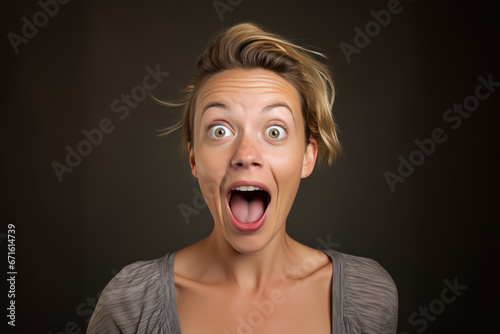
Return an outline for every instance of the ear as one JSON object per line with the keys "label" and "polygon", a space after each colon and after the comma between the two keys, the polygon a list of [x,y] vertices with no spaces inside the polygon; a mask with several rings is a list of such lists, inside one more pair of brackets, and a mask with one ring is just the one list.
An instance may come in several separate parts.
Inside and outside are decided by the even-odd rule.
{"label": "ear", "polygon": [[194,151],[192,147],[190,141],[188,144],[189,160],[191,168],[192,174],[196,179],[197,177],[196,165],[195,160]]}
{"label": "ear", "polygon": [[306,178],[313,172],[317,156],[318,150],[318,146],[317,142],[314,138],[310,137],[304,153],[304,156],[301,176],[302,178]]}

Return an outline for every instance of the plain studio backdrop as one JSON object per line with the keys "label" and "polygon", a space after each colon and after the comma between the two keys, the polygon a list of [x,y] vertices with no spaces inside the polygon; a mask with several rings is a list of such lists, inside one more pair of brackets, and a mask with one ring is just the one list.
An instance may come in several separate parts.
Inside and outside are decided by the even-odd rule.
{"label": "plain studio backdrop", "polygon": [[[332,169],[317,169],[310,178],[303,181],[287,223],[289,234],[304,244],[374,258],[386,268],[398,286],[400,304],[398,333],[480,333],[498,329],[499,296],[496,269],[499,261],[498,166],[498,141],[500,82],[497,16],[492,5],[451,1],[265,1],[236,0],[202,1],[133,1],[33,0],[2,3],[2,152],[1,246],[7,278],[8,224],[15,225],[15,284],[2,284],[3,324],[9,333],[84,333],[101,288],[127,263],[159,257],[200,240],[212,230],[212,220],[189,169],[187,157],[179,154],[179,133],[159,138],[159,131],[176,120],[181,109],[161,107],[144,94],[148,86],[158,98],[175,100],[194,72],[195,60],[214,33],[237,22],[253,21],[302,45],[314,47],[328,56],[327,62],[333,69],[336,86],[335,114],[345,152]],[[9,324],[9,304],[15,300],[15,327]]]}

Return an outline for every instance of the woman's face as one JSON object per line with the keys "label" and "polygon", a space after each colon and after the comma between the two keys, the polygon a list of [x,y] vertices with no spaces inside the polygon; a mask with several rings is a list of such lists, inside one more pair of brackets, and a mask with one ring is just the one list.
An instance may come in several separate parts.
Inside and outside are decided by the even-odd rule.
{"label": "woman's face", "polygon": [[285,223],[298,189],[301,178],[307,177],[313,171],[317,153],[317,142],[311,138],[308,144],[305,137],[305,126],[298,92],[289,82],[273,72],[261,69],[243,70],[222,71],[208,80],[201,89],[197,98],[193,130],[193,142],[189,145],[190,161],[193,175],[197,177],[203,194],[214,219],[214,232],[222,235],[235,250],[244,253],[251,253],[261,250],[274,239],[277,234],[285,232]]}

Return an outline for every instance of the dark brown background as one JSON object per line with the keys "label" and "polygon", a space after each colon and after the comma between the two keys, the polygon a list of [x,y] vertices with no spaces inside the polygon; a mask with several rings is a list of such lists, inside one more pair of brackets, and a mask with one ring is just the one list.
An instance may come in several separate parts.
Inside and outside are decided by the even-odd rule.
{"label": "dark brown background", "polygon": [[[493,94],[455,131],[442,118],[444,111],[473,93],[480,75],[500,81],[497,18],[492,6],[478,2],[439,1],[402,0],[403,10],[348,63],[339,48],[340,42],[353,43],[355,25],[362,28],[373,19],[369,12],[387,8],[388,1],[242,1],[220,19],[210,1],[72,1],[60,7],[57,14],[15,54],[7,37],[8,32],[21,33],[23,15],[31,21],[40,8],[36,1],[2,2],[2,116],[3,174],[1,212],[4,232],[8,223],[16,224],[17,276],[16,288],[17,326],[7,330],[18,333],[84,332],[96,295],[122,266],[138,260],[153,259],[197,241],[210,232],[212,223],[208,210],[203,208],[186,223],[178,209],[181,204],[192,207],[195,183],[189,172],[187,160],[177,150],[177,136],[157,138],[158,130],[172,123],[180,110],[167,109],[146,98],[122,121],[110,108],[111,102],[141,83],[148,65],[170,73],[153,92],[160,98],[173,99],[188,82],[194,69],[195,59],[215,32],[236,22],[251,20],[300,44],[315,46],[327,55],[336,75],[337,98],[334,110],[346,153],[332,169],[319,170],[303,182],[287,224],[290,235],[313,248],[329,239],[340,251],[375,258],[391,273],[400,291],[399,331],[415,333],[422,327],[410,324],[409,316],[440,296],[446,278],[469,287],[434,320],[430,321],[424,333],[478,333],[498,329],[499,291],[496,269],[499,260],[498,161],[499,90]],[[399,154],[407,157],[416,147],[413,140],[428,138],[435,127],[443,128],[448,137],[404,183],[397,184],[393,193],[382,176],[386,170],[396,172]],[[95,129],[103,118],[109,118],[115,127],[72,173],[65,173],[60,183],[51,167],[53,161],[64,162],[66,144],[74,148],[84,137],[81,131]],[[1,241],[2,252],[7,250],[3,233]]]}

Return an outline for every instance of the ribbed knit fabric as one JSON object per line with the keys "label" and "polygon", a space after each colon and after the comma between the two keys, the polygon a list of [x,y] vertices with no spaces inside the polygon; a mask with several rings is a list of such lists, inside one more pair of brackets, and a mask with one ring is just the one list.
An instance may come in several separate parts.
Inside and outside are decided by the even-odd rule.
{"label": "ribbed knit fabric", "polygon": [[[88,334],[115,333],[131,334],[136,333],[181,334],[175,299],[174,272],[174,261],[175,253],[169,253],[160,259],[136,262],[125,267],[109,282],[100,297],[87,331]],[[398,304],[397,289],[389,274],[376,262],[370,259],[346,254],[331,250],[323,251],[331,258],[333,267],[332,286],[332,334],[396,334]]]}

